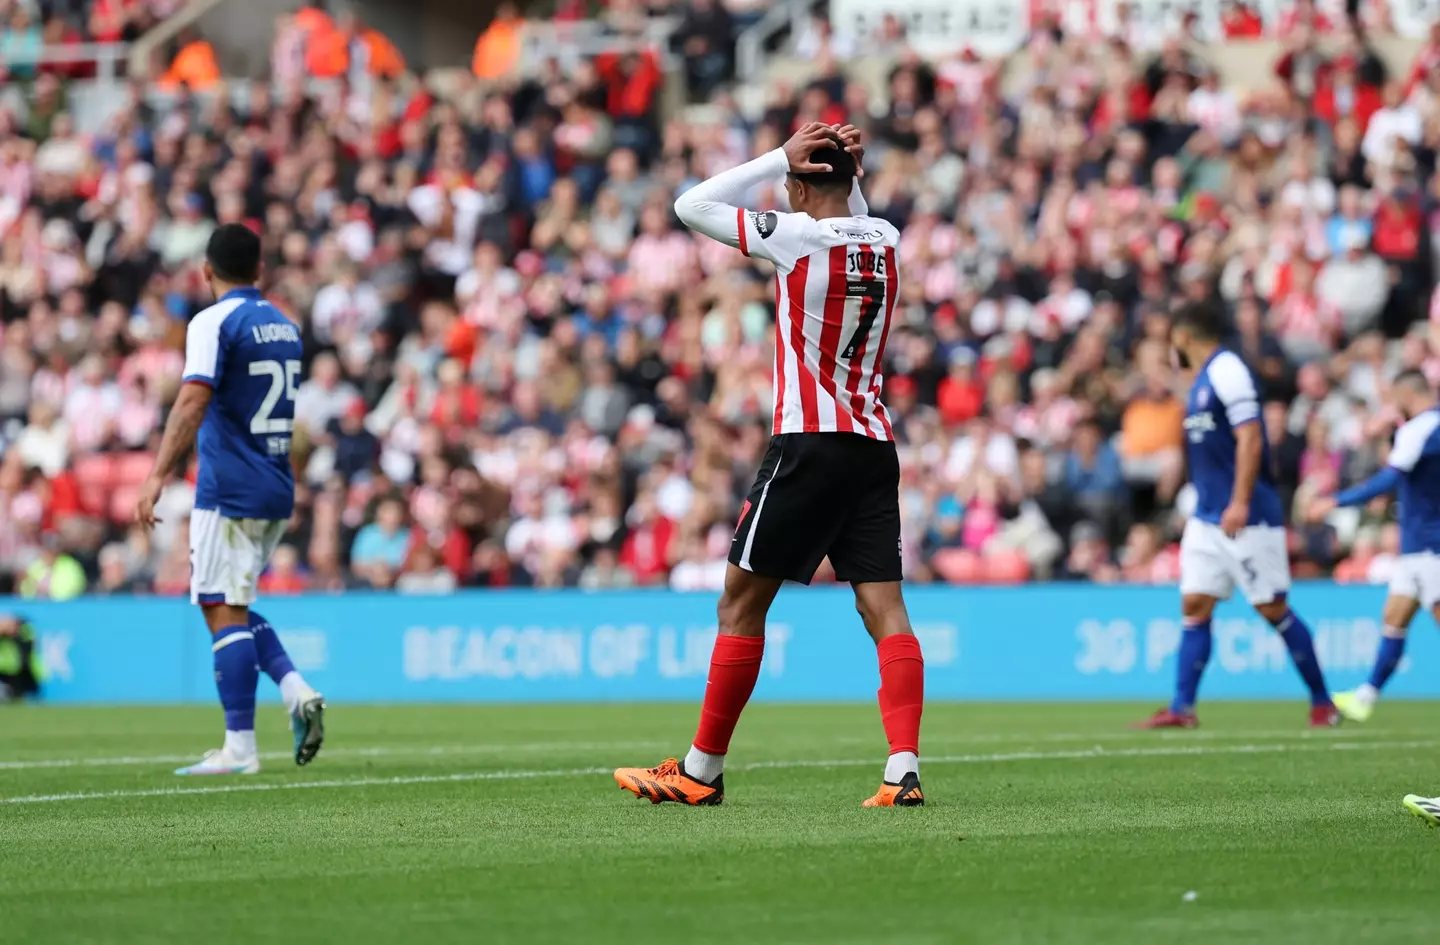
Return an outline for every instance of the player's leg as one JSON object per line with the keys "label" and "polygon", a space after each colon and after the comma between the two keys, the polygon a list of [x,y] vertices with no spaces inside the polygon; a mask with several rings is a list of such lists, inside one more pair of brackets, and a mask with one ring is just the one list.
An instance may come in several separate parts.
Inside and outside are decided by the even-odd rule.
{"label": "player's leg", "polygon": [[189,775],[257,773],[260,767],[254,729],[255,705],[259,671],[254,636],[249,625],[248,606],[253,598],[253,579],[247,596],[236,577],[245,571],[250,556],[249,541],[237,521],[224,518],[212,510],[196,510],[191,517],[190,536],[192,571],[192,601],[200,605],[210,634],[216,684],[225,719],[225,739],[221,750],[208,752],[199,763],[178,769],[176,774]]}
{"label": "player's leg", "polygon": [[1195,710],[1200,682],[1211,655],[1213,644],[1211,621],[1216,602],[1229,597],[1233,589],[1233,581],[1219,553],[1217,542],[1218,528],[1193,519],[1186,526],[1182,536],[1180,565],[1181,575],[1182,632],[1177,654],[1175,688],[1171,703],[1140,724],[1140,728],[1195,728],[1198,720]]}
{"label": "player's leg", "polygon": [[732,564],[727,569],[726,583],[717,609],[718,632],[712,654],[696,735],[682,762],[670,758],[653,768],[618,768],[613,774],[619,786],[655,803],[673,801],[698,806],[721,804],[724,796],[723,769],[731,737],[757,681],[763,656],[766,613],[783,580],[757,575]]}
{"label": "player's leg", "polygon": [[295,668],[273,627],[262,615],[251,609],[249,613],[249,624],[254,637],[259,668],[277,684],[283,702],[290,717],[294,743],[295,760],[298,765],[308,764],[320,750],[324,736],[324,699]]}
{"label": "player's leg", "polygon": [[[260,668],[276,683],[289,716],[293,736],[294,757],[297,765],[306,765],[317,755],[324,741],[324,714],[326,706],[322,695],[312,688],[296,670],[274,629],[267,620],[252,609],[249,615],[249,625],[254,635]],[[258,559],[252,571],[256,580],[268,563],[284,534],[287,523],[282,520],[245,520],[244,525],[253,539]]]}
{"label": "player's leg", "polygon": [[924,800],[918,776],[919,737],[924,697],[923,655],[910,624],[902,593],[901,522],[898,498],[899,464],[894,444],[856,436],[835,437],[833,462],[850,473],[842,491],[850,503],[839,531],[827,552],[838,579],[852,584],[858,612],[877,649],[880,683],[877,696],[889,749],[880,790],[864,802],[864,807],[921,806]]}
{"label": "player's leg", "polygon": [[717,608],[718,630],[695,737],[683,763],[685,771],[705,783],[715,783],[723,772],[724,761],[734,730],[757,681],[763,656],[766,614],[782,583],[779,579],[754,574],[729,564],[724,589]]}
{"label": "player's leg", "polygon": [[1355,690],[1334,694],[1335,706],[1349,721],[1363,722],[1370,718],[1383,688],[1398,667],[1404,654],[1409,627],[1421,603],[1401,583],[1404,569],[1397,569],[1383,612],[1384,625],[1375,663],[1368,681]]}
{"label": "player's leg", "polygon": [[921,806],[925,802],[918,775],[920,730],[924,703],[924,666],[921,648],[911,628],[899,581],[863,582],[854,584],[857,608],[868,632],[876,643],[880,682],[877,695],[883,727],[889,748],[880,789],[863,804],[868,807]]}
{"label": "player's leg", "polygon": [[1314,648],[1313,636],[1308,626],[1289,604],[1290,574],[1284,529],[1277,527],[1253,526],[1242,530],[1232,544],[1237,570],[1236,579],[1243,589],[1247,599],[1281,636],[1297,671],[1309,692],[1311,702],[1310,723],[1312,727],[1329,727],[1339,724],[1341,717],[1334,705]]}
{"label": "player's leg", "polygon": [[718,631],[696,736],[683,762],[671,758],[654,768],[618,768],[613,775],[621,787],[655,803],[674,801],[695,805],[719,804],[723,798],[723,768],[731,736],[758,678],[763,653],[766,614],[784,579],[809,583],[838,527],[835,516],[825,514],[826,480],[835,478],[835,469],[825,467],[821,435],[788,435],[774,437],[744,506],[734,537],[725,584],[717,609]]}

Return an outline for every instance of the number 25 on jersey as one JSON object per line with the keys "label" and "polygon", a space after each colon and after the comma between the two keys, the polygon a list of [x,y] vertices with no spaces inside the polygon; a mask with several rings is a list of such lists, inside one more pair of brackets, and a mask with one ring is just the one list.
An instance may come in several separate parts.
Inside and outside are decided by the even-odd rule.
{"label": "number 25 on jersey", "polygon": [[[250,432],[255,435],[270,436],[267,449],[273,455],[289,454],[290,435],[293,431],[294,404],[298,393],[298,381],[302,366],[300,360],[263,360],[249,363],[249,374],[256,377],[268,376],[271,384],[250,423]],[[282,397],[288,404],[282,412],[287,416],[274,416]]]}

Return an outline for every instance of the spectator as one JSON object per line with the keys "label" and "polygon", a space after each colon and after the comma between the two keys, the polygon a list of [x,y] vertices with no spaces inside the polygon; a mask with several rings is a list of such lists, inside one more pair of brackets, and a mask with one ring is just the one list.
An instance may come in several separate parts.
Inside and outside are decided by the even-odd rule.
{"label": "spectator", "polygon": [[260,577],[257,583],[259,593],[266,596],[299,594],[309,589],[309,581],[300,566],[299,553],[294,545],[287,543],[282,543],[277,546],[267,569]]}
{"label": "spectator", "polygon": [[311,75],[321,78],[334,78],[348,76],[353,82],[357,76],[392,78],[398,77],[406,69],[403,58],[390,40],[378,31],[365,26],[353,13],[346,12],[337,18],[332,28],[315,30],[307,37],[306,66]]}
{"label": "spectator", "polygon": [[495,81],[510,76],[519,62],[525,21],[513,3],[505,2],[498,6],[490,23],[477,40],[472,60],[472,71],[477,78],[486,81]]}
{"label": "spectator", "polygon": [[1316,296],[1320,303],[1339,312],[1343,336],[1352,338],[1374,327],[1389,294],[1387,268],[1379,257],[1369,252],[1365,238],[1356,231],[1345,236],[1344,253],[1329,260],[1324,266],[1316,283]]}
{"label": "spectator", "polygon": [[300,384],[296,397],[295,416],[297,427],[304,427],[312,432],[323,433],[358,397],[358,391],[347,381],[343,380],[339,360],[332,354],[327,352],[317,356],[311,366],[311,377]]}
{"label": "spectator", "polygon": [[692,101],[706,101],[729,76],[733,68],[733,22],[729,11],[717,0],[690,0],[689,8],[677,28],[675,40],[684,57],[687,84]]}
{"label": "spectator", "polygon": [[394,497],[381,499],[377,507],[374,521],[362,527],[355,536],[350,555],[351,564],[356,573],[363,575],[375,586],[388,586],[394,574],[405,562],[411,543],[411,531],[406,525],[406,510],[402,502]]}
{"label": "spectator", "polygon": [[1407,151],[1420,144],[1423,130],[1422,119],[1417,109],[1406,101],[1403,85],[1393,81],[1384,90],[1383,105],[1374,113],[1365,129],[1361,151],[1368,160],[1383,168],[1393,168],[1399,159],[1402,146]]}
{"label": "spectator", "polygon": [[1128,403],[1122,416],[1120,442],[1122,471],[1127,482],[1155,486],[1159,502],[1169,506],[1184,480],[1183,433],[1184,405],[1172,394],[1170,377],[1159,362],[1150,364],[1144,375],[1142,388]]}
{"label": "spectator", "polygon": [[144,593],[148,590],[147,582],[140,577],[132,573],[129,556],[125,547],[117,543],[112,543],[101,548],[98,557],[99,574],[96,583],[90,588],[90,593],[108,596]]}
{"label": "spectator", "polygon": [[1114,523],[1125,488],[1121,462],[1112,446],[1104,440],[1098,424],[1088,420],[1075,429],[1072,446],[1065,458],[1064,481],[1067,490],[1075,497],[1077,505],[1091,518],[1101,523]]}
{"label": "spectator", "polygon": [[1120,573],[1111,560],[1110,548],[1104,537],[1104,530],[1094,522],[1082,521],[1073,526],[1069,536],[1069,552],[1057,576],[1059,580],[1113,583]]}
{"label": "spectator", "polygon": [[1271,314],[1271,323],[1288,360],[1299,363],[1326,357],[1334,351],[1337,340],[1343,328],[1341,312],[1333,302],[1320,296],[1315,289],[1315,266],[1309,259],[1302,256],[1292,260],[1290,271],[1290,285],[1277,296]]}
{"label": "spectator", "polygon": [[1175,584],[1180,578],[1178,546],[1163,547],[1160,531],[1154,525],[1142,522],[1132,525],[1121,553],[1118,574],[1104,574],[1126,583],[1137,584]]}
{"label": "spectator", "polygon": [[18,593],[22,598],[64,601],[77,597],[85,592],[87,581],[83,568],[75,558],[61,550],[59,536],[48,532],[43,536],[37,557],[21,576],[18,587]]}
{"label": "spectator", "polygon": [[158,87],[173,92],[182,87],[192,92],[210,91],[221,80],[221,73],[213,46],[190,29],[182,30],[178,40],[179,49],[169,68],[158,80]]}
{"label": "spectator", "polygon": [[398,576],[395,582],[395,589],[401,593],[410,594],[444,594],[453,592],[457,586],[455,575],[443,566],[434,548],[422,540],[412,550],[406,562],[404,572]]}
{"label": "spectator", "polygon": [[21,2],[14,4],[9,11],[9,19],[6,30],[0,32],[0,74],[7,74],[14,79],[21,81],[33,79],[37,73],[43,42],[41,24],[34,18],[28,3]]}
{"label": "spectator", "polygon": [[339,265],[337,279],[317,292],[309,324],[317,342],[324,347],[330,347],[359,335],[366,336],[380,327],[384,314],[383,301],[372,283],[361,281],[358,267],[350,264]]}
{"label": "spectator", "polygon": [[333,439],[335,456],[333,465],[334,471],[348,482],[360,475],[371,471],[380,455],[379,439],[364,426],[367,410],[364,401],[357,397],[345,410],[341,417],[331,422],[327,431]]}
{"label": "spectator", "polygon": [[977,359],[975,352],[969,348],[959,347],[952,353],[949,360],[950,370],[946,378],[940,382],[938,393],[938,407],[942,420],[949,426],[961,426],[980,414],[984,404],[985,393],[975,371]]}
{"label": "spectator", "polygon": [[675,535],[674,524],[660,514],[653,495],[643,491],[637,499],[628,522],[629,532],[620,551],[619,563],[635,576],[638,585],[652,585],[663,581],[671,563],[671,548]]}

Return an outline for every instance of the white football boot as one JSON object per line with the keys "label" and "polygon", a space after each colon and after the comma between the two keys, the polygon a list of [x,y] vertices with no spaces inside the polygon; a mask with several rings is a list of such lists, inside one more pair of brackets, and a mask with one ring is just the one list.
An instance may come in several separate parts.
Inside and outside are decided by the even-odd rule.
{"label": "white football boot", "polygon": [[199,762],[175,770],[174,774],[183,776],[216,775],[257,774],[261,769],[258,754],[247,758],[238,758],[223,748],[208,750]]}

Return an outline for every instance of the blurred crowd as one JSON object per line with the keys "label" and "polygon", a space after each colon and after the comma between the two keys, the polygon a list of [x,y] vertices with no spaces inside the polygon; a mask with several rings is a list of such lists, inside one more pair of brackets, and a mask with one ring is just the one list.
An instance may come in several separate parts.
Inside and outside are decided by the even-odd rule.
{"label": "blurred crowd", "polygon": [[[969,52],[926,61],[893,36],[894,66],[878,88],[847,76],[844,43],[820,16],[794,41],[814,71],[804,83],[774,85],[759,120],[745,120],[730,94],[734,24],[756,11],[693,0],[665,7],[685,19],[677,47],[712,63],[680,74],[701,107],[661,122],[661,49],[626,49],[512,79],[487,74],[490,55],[516,49],[514,11],[505,9],[478,43],[474,75],[440,95],[426,89],[363,23],[307,8],[277,24],[272,82],[214,83],[200,96],[182,80],[161,108],[141,88],[98,136],[76,134],[58,76],[37,76],[25,99],[0,102],[0,582],[27,596],[186,592],[189,483],[167,486],[153,536],[128,527],[134,496],[179,380],[186,320],[209,303],[197,259],[216,224],[242,220],[264,235],[267,296],[303,329],[308,359],[296,409],[297,510],[260,593],[369,587],[440,593],[458,586],[719,587],[736,515],[769,436],[774,309],[769,267],[679,228],[671,204],[693,182],[775,147],[802,121],[856,122],[870,134],[865,185],[872,212],[901,228],[902,295],[887,351],[885,396],[901,446],[905,574],[914,581],[978,582],[1053,579],[1159,583],[1177,578],[1176,536],[1188,508],[1181,421],[1184,384],[1166,344],[1169,314],[1182,299],[1216,306],[1263,383],[1265,426],[1288,502],[1359,480],[1381,463],[1396,419],[1384,405],[1388,377],[1415,366],[1440,382],[1440,305],[1430,305],[1440,234],[1440,30],[1405,70],[1388,69],[1355,25],[1300,4],[1290,10],[1271,84],[1231,89],[1179,35],[1147,44],[1044,24],[1009,62]],[[1395,527],[1383,501],[1322,523],[1295,515],[1290,546],[1297,574],[1381,580],[1397,551]],[[327,83],[305,80],[318,41],[336,57]],[[757,210],[782,205],[779,182],[748,198]]]}
{"label": "blurred crowd", "polygon": [[[65,79],[89,78],[97,74],[94,61],[62,54],[85,43],[112,43],[133,41],[183,6],[185,0],[0,0],[0,84],[29,82],[42,75]],[[41,62],[43,50],[61,54],[49,57],[51,61]]]}

